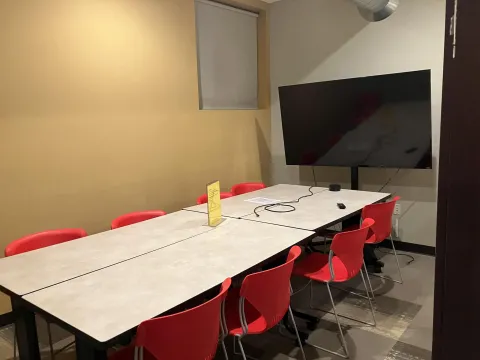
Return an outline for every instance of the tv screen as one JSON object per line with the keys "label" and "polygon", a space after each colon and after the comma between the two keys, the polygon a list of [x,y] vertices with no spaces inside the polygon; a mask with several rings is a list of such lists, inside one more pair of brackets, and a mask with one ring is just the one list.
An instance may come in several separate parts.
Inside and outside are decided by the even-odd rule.
{"label": "tv screen", "polygon": [[431,93],[430,70],[366,77],[280,87],[279,91],[286,160],[288,165],[341,166],[348,167],[422,168],[432,168],[431,113]]}

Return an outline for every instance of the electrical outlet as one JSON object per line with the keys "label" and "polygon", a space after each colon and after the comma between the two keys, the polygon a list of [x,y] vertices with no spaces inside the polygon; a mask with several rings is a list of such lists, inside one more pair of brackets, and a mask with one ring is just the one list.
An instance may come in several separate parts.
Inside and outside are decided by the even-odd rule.
{"label": "electrical outlet", "polygon": [[401,213],[401,205],[398,203],[396,203],[394,210],[394,215],[400,215]]}

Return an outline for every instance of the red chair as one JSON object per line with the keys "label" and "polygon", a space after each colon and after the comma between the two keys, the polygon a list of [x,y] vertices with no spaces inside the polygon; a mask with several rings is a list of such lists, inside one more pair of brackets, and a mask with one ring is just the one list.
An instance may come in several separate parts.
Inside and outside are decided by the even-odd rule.
{"label": "red chair", "polygon": [[8,244],[4,251],[6,257],[15,255],[26,252],[35,250],[46,247],[81,238],[87,236],[86,230],[80,229],[61,229],[59,230],[53,230],[41,232],[25,236]]}
{"label": "red chair", "polygon": [[231,192],[234,196],[243,194],[266,188],[266,185],[262,183],[239,183],[241,184],[237,184],[232,187]]}
{"label": "red chair", "polygon": [[167,213],[163,211],[159,210],[153,210],[151,211],[142,211],[125,214],[113,220],[111,226],[111,230],[115,229],[148,220],[158,217],[166,215]]}
{"label": "red chair", "polygon": [[217,348],[221,329],[223,352],[227,355],[223,339],[225,335],[224,323],[220,320],[224,300],[231,283],[231,279],[226,279],[221,286],[219,294],[214,298],[203,304],[191,309],[176,314],[160,317],[142,322],[137,329],[137,333],[132,345],[117,352],[110,356],[108,360],[127,360],[138,359],[153,360],[157,359],[162,360],[204,360],[213,359]]}
{"label": "red chair", "polygon": [[[86,230],[81,229],[61,229],[57,230],[46,231],[25,236],[8,244],[4,251],[6,257],[12,256],[31,251],[50,246],[78,239],[87,236]],[[55,354],[53,346],[51,331],[51,323],[47,321],[47,329],[49,341],[51,359],[54,359]],[[74,344],[74,342],[72,342],[55,352],[58,353],[64,350]],[[16,335],[14,338],[14,359],[16,359]]]}
{"label": "red chair", "polygon": [[244,359],[247,360],[241,340],[245,335],[264,333],[279,323],[288,311],[295,329],[298,341],[304,360],[306,359],[290,305],[290,298],[291,292],[290,279],[294,263],[301,253],[300,247],[294,246],[290,251],[285,263],[275,268],[260,272],[248,275],[243,281],[241,289],[233,289],[229,291],[225,305],[226,311],[225,315],[227,332],[236,338],[240,346],[241,353]]}
{"label": "red chair", "polygon": [[[206,194],[204,194],[197,198],[197,205],[199,205],[204,204],[208,202],[208,195]],[[233,194],[229,192],[221,192],[220,195],[220,199],[224,199],[229,198],[233,196]]]}
{"label": "red chair", "polygon": [[375,235],[372,239],[368,239],[366,243],[373,245],[380,243],[389,238],[391,242],[397,265],[400,281],[378,274],[372,274],[372,275],[393,281],[397,283],[403,284],[403,279],[399,262],[392,235],[392,218],[395,206],[400,197],[396,196],[390,202],[368,205],[363,208],[362,213],[362,219],[370,218],[376,221],[372,227],[372,230]]}
{"label": "red chair", "polygon": [[[341,354],[313,344],[308,342],[308,344],[326,352],[346,358],[350,357],[339,320],[334,301],[330,288],[332,283],[340,283],[348,281],[360,273],[366,290],[367,297],[360,294],[352,293],[369,300],[370,306],[374,323],[365,323],[376,327],[376,321],[373,306],[365,279],[362,270],[362,265],[366,269],[363,259],[363,248],[368,236],[370,230],[374,224],[374,220],[368,218],[363,221],[361,228],[356,230],[336,234],[332,242],[329,255],[318,253],[311,253],[307,257],[294,267],[293,274],[310,279],[310,300],[312,300],[313,281],[321,282],[326,284],[330,298],[334,314],[337,322],[342,344],[345,354]],[[350,317],[349,319],[364,323],[364,322]],[[311,308],[313,308],[312,304],[310,303]],[[376,237],[373,233],[372,237]]]}

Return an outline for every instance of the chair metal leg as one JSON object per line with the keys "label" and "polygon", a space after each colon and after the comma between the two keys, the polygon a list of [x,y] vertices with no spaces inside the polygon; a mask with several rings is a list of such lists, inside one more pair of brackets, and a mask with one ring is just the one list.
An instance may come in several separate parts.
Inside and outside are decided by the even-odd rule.
{"label": "chair metal leg", "polygon": [[140,347],[136,346],[134,350],[134,360],[142,360],[144,359],[143,354],[143,347]]}
{"label": "chair metal leg", "polygon": [[392,235],[390,238],[392,246],[392,247],[396,261],[400,280],[394,279],[391,277],[379,274],[373,273],[369,273],[369,275],[370,275],[381,278],[383,279],[392,281],[396,283],[403,284],[403,278],[401,272],[401,270],[398,257]]}
{"label": "chair metal leg", "polygon": [[401,270],[399,262],[398,257],[394,243],[393,238],[391,235],[392,250],[393,249],[395,256],[397,264],[400,279],[400,283],[403,284],[403,278],[401,272]]}
{"label": "chair metal leg", "polygon": [[241,337],[239,336],[235,337],[237,338],[240,349],[242,355],[244,360],[247,360],[247,357],[243,348],[242,342],[241,341]]}
{"label": "chair metal leg", "polygon": [[222,339],[221,342],[222,347],[224,354],[226,360],[228,360],[229,359],[225,343],[224,344],[224,339]]}
{"label": "chair metal leg", "polygon": [[51,327],[49,322],[47,320],[47,331],[49,340],[50,354],[51,360],[54,360],[55,356],[53,346],[52,336],[51,331]]}
{"label": "chair metal leg", "polygon": [[367,277],[368,283],[370,288],[371,296],[372,294],[372,299],[375,300],[375,296],[371,282],[367,269],[365,262],[365,260],[363,264],[363,265],[366,277]]}
{"label": "chair metal leg", "polygon": [[[368,296],[368,300],[369,302],[372,314],[373,322],[373,326],[376,327],[377,323],[376,321],[374,308],[371,299],[369,295]],[[365,277],[362,271],[360,271],[364,286],[367,293],[369,294]],[[367,276],[368,278],[368,273]]]}
{"label": "chair metal leg", "polygon": [[[371,323],[341,314],[335,314],[336,316],[340,317],[357,322],[367,325],[375,327],[377,322]],[[310,290],[310,309],[320,311],[331,314],[334,314],[330,311],[324,310],[324,309],[313,306],[313,284]],[[370,297],[354,292],[343,289],[339,287],[336,287],[332,285],[328,285],[329,289],[333,287],[334,288],[347,293],[350,294],[366,299],[370,301]],[[367,294],[368,295],[368,291],[366,288]]]}
{"label": "chair metal leg", "polygon": [[296,324],[291,307],[289,305],[289,312],[294,329],[296,334],[300,349],[302,354],[303,360],[306,360],[306,356],[304,351],[302,341],[299,335],[299,333]]}
{"label": "chair metal leg", "polygon": [[343,354],[324,348],[307,341],[307,344],[323,351],[339,356],[343,358],[348,359],[349,357],[348,349],[346,343],[338,316],[332,294],[330,288],[329,283],[326,283],[331,302],[334,313],[338,327],[341,340],[341,344],[343,348],[345,354]]}
{"label": "chair metal leg", "polygon": [[[249,359],[254,360],[258,360],[257,358],[247,355],[244,350],[243,345],[241,341],[242,335],[236,335],[234,339],[234,343],[233,348],[235,356],[236,355],[242,355],[242,356],[244,359],[245,360]],[[235,346],[235,338],[237,339],[240,347],[240,353],[236,351]]]}

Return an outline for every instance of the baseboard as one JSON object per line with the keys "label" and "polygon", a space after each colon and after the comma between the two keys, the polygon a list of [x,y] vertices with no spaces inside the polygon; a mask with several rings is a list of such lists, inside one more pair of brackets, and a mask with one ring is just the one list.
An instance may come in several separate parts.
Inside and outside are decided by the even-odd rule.
{"label": "baseboard", "polygon": [[[436,248],[431,246],[424,245],[405,242],[397,240],[394,240],[395,247],[397,251],[403,251],[415,253],[432,256],[436,256]],[[385,248],[392,249],[391,241],[387,240],[378,245]]]}
{"label": "baseboard", "polygon": [[12,311],[9,312],[4,314],[1,314],[0,317],[0,327],[3,327],[14,323],[14,315]]}

